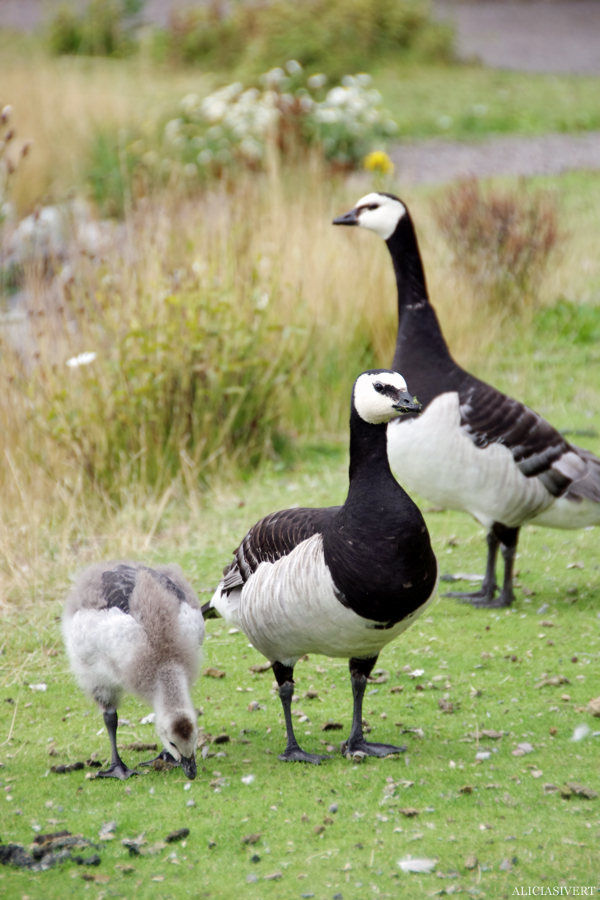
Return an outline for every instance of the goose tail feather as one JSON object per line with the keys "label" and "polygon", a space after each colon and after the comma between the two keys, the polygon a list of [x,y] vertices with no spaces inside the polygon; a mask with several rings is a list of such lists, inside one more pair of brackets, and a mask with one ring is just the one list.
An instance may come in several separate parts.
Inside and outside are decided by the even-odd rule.
{"label": "goose tail feather", "polygon": [[585,475],[571,484],[566,495],[567,499],[577,502],[584,500],[600,503],[600,459],[594,455],[591,451],[578,447],[572,447],[576,452],[587,464],[587,471]]}

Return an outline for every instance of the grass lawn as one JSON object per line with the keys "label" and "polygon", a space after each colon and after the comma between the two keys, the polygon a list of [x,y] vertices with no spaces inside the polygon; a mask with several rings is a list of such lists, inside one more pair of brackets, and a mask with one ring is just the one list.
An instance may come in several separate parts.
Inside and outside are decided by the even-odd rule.
{"label": "grass lawn", "polygon": [[597,100],[600,81],[599,77],[521,73],[488,69],[476,65],[436,66],[387,66],[373,72],[375,85],[382,94],[384,103],[398,124],[400,137],[426,137],[443,135],[455,139],[479,138],[494,133],[539,134],[551,132],[575,132],[600,129],[600,107]]}
{"label": "grass lawn", "polygon": [[[51,765],[107,757],[108,743],[101,717],[75,686],[62,647],[59,628],[60,603],[76,559],[58,571],[53,585],[41,585],[37,601],[5,616],[0,673],[1,829],[4,841],[30,843],[36,830],[77,832],[100,844],[101,866],[85,870],[72,863],[38,874],[9,869],[0,870],[0,893],[9,898],[61,898],[89,891],[91,897],[158,897],[331,898],[419,897],[461,889],[473,897],[503,897],[529,885],[597,886],[600,839],[600,800],[576,797],[564,800],[556,789],[573,780],[599,792],[597,722],[584,707],[600,693],[600,580],[596,529],[569,533],[526,527],[521,534],[516,608],[506,611],[479,611],[443,597],[428,615],[380,655],[383,680],[370,686],[364,712],[375,740],[405,742],[408,751],[400,757],[354,764],[336,751],[351,722],[351,695],[346,661],[313,657],[297,665],[297,710],[309,718],[295,722],[300,743],[313,752],[333,746],[333,758],[319,767],[282,764],[276,759],[284,744],[283,720],[271,673],[252,674],[249,667],[263,660],[241,633],[231,634],[222,620],[209,620],[203,664],[226,671],[225,678],[200,677],[193,694],[207,735],[228,734],[229,743],[207,745],[214,754],[200,761],[198,779],[189,787],[179,771],[146,773],[123,783],[86,780],[87,770],[60,775],[48,772]],[[266,511],[295,504],[320,505],[342,501],[346,487],[346,453],[341,445],[311,446],[294,470],[269,472],[208,494],[194,514],[183,501],[168,508],[149,552],[137,554],[151,562],[178,560],[199,591],[210,590],[244,530]],[[423,504],[442,572],[482,572],[484,556],[483,530],[459,513],[433,511]],[[585,422],[549,388],[583,352],[567,335],[526,399],[548,398],[548,413],[559,426],[599,428],[598,408]],[[76,547],[79,563],[95,557],[99,540],[104,542],[103,556],[112,556],[119,532],[144,533],[148,524],[141,518],[133,528],[128,510],[106,533]],[[138,724],[148,709],[128,697],[121,706],[121,743],[153,740],[153,726]],[[404,874],[397,862],[410,856],[437,860],[434,874]],[[120,840],[145,835],[144,854],[132,859]],[[514,346],[513,369],[526,371],[530,348]],[[161,843],[170,831],[185,827],[191,831],[184,845]],[[99,841],[99,830],[107,822],[116,822],[113,841]],[[538,688],[542,675],[567,677],[568,682]],[[582,741],[572,742],[574,729],[584,723],[591,731]],[[344,731],[322,732],[328,719],[341,723]],[[534,747],[526,756],[512,755],[519,742]],[[593,348],[586,351],[587,371],[599,361]],[[508,376],[496,369],[496,383],[509,390]],[[486,728],[503,734],[495,740],[480,734]],[[244,836],[261,833],[256,844],[243,844]],[[29,685],[47,683],[47,692],[34,691]],[[442,698],[452,704],[450,713],[440,710]],[[39,553],[52,554],[52,537]],[[308,689],[319,692],[316,700],[303,697]],[[125,751],[127,762],[145,756]],[[474,869],[465,868],[466,858],[475,856]],[[598,439],[578,439],[597,449]],[[424,670],[413,678],[405,669]]]}

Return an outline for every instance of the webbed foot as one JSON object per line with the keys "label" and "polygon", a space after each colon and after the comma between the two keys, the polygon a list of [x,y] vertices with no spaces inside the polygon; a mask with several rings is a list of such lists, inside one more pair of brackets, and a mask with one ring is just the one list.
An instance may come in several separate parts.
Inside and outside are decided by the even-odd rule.
{"label": "webbed foot", "polygon": [[279,761],[286,761],[305,762],[319,765],[322,760],[326,760],[332,757],[328,755],[311,754],[303,750],[299,747],[286,749],[286,751],[278,756]]}
{"label": "webbed foot", "polygon": [[452,598],[462,600],[468,602],[472,602],[483,601],[488,602],[493,600],[496,592],[496,588],[491,589],[482,587],[479,590],[471,592],[465,591],[449,591],[441,595],[446,598]]}
{"label": "webbed foot", "polygon": [[515,599],[514,593],[502,590],[497,597],[488,597],[484,596],[480,598],[476,597],[469,599],[463,602],[468,602],[475,607],[478,608],[499,609],[511,606]]}
{"label": "webbed foot", "polygon": [[112,764],[107,770],[101,770],[96,773],[96,778],[105,778],[112,777],[124,780],[132,776],[140,774],[136,771],[131,769],[121,761]]}
{"label": "webbed foot", "polygon": [[342,752],[347,756],[351,756],[356,753],[362,753],[369,756],[384,757],[390,754],[404,753],[407,749],[406,745],[398,746],[381,743],[369,742],[362,738],[361,739],[346,742],[342,747]]}

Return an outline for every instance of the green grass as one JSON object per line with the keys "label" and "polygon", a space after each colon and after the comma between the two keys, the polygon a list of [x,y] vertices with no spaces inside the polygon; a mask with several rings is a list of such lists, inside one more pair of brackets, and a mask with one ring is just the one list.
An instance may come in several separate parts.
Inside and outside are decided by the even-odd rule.
{"label": "green grass", "polygon": [[515,134],[534,135],[552,132],[579,132],[600,129],[600,106],[597,101],[600,78],[591,76],[549,75],[493,70],[474,65],[436,66],[432,65],[386,66],[373,71],[374,83],[383,96],[384,104],[398,124],[400,138],[420,138],[438,136],[457,139],[480,138],[490,134]]}

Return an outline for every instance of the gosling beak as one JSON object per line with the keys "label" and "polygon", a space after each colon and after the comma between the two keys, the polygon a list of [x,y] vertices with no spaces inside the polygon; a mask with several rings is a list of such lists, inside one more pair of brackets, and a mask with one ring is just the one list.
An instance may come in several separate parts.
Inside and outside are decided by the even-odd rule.
{"label": "gosling beak", "polygon": [[355,208],[344,214],[338,217],[333,220],[332,224],[337,225],[343,225],[350,226],[359,224],[358,210]]}
{"label": "gosling beak", "polygon": [[181,756],[181,766],[187,778],[191,780],[195,780],[197,773],[197,769],[195,756],[188,758]]}
{"label": "gosling beak", "polygon": [[401,414],[405,412],[420,412],[422,408],[422,404],[408,393],[407,391],[399,392],[399,398],[396,403],[393,404],[393,408],[399,411]]}

